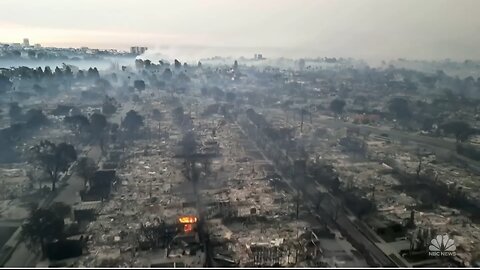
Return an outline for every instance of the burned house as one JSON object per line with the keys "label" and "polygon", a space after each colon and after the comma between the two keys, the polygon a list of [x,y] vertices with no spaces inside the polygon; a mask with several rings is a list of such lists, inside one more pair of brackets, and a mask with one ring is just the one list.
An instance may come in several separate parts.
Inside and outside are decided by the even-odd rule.
{"label": "burned house", "polygon": [[139,232],[137,238],[138,244],[140,250],[147,250],[159,248],[166,248],[168,245],[174,238],[177,234],[179,230],[178,224],[170,224],[160,220],[156,218],[156,221],[152,223],[149,222],[142,224]]}
{"label": "burned house", "polygon": [[46,245],[46,250],[47,258],[51,261],[55,261],[67,259],[81,256],[86,245],[86,240],[83,235],[74,236],[64,239],[62,239],[51,242]]}
{"label": "burned house", "polygon": [[217,141],[213,140],[208,140],[204,142],[203,151],[204,153],[214,155],[218,155],[220,151],[220,147]]}
{"label": "burned house", "polygon": [[73,209],[74,219],[78,224],[87,223],[91,221],[95,220],[97,215],[100,210],[101,206],[101,202],[99,201],[92,201],[90,202],[82,202],[78,204],[73,206]]}
{"label": "burned house", "polygon": [[88,188],[80,193],[82,201],[102,201],[107,200],[109,196],[112,188],[116,183],[116,170],[97,170],[91,180],[89,182],[90,184]]}

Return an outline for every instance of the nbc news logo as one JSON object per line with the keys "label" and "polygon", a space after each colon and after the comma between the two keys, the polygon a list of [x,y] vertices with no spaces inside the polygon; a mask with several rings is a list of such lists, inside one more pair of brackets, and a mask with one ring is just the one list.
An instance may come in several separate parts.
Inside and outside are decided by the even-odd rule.
{"label": "nbc news logo", "polygon": [[431,240],[431,244],[429,246],[429,256],[455,256],[456,254],[455,249],[456,251],[456,247],[454,243],[454,240],[449,238],[450,237],[446,234],[442,234],[444,235],[438,235],[434,238]]}

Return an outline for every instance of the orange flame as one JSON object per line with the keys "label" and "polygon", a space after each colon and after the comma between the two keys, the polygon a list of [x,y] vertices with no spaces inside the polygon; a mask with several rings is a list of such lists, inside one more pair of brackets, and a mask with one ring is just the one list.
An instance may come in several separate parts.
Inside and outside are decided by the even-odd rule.
{"label": "orange flame", "polygon": [[193,228],[192,224],[184,224],[184,232],[187,233],[191,232],[193,229]]}
{"label": "orange flame", "polygon": [[182,224],[192,224],[197,222],[197,217],[193,216],[183,216],[179,218],[179,222]]}

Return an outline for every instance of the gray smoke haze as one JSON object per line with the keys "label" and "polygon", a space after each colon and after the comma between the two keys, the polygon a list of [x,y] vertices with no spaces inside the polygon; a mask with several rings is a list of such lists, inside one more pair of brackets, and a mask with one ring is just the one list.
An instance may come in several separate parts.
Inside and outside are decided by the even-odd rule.
{"label": "gray smoke haze", "polygon": [[[82,0],[24,0],[21,5],[16,1],[3,1],[0,11],[0,38],[5,42],[17,42],[28,36],[32,42],[58,46],[88,46],[96,48],[116,48],[127,49],[133,45],[155,47],[167,45],[171,47],[184,46],[177,54],[194,58],[207,55],[236,56],[242,55],[247,56],[259,52],[268,57],[352,57],[378,61],[401,57],[413,59],[480,59],[480,52],[477,48],[480,43],[480,37],[477,33],[480,28],[480,1],[474,0],[284,0],[241,0],[178,0],[174,1],[158,0]],[[192,53],[186,46],[199,47]]]}

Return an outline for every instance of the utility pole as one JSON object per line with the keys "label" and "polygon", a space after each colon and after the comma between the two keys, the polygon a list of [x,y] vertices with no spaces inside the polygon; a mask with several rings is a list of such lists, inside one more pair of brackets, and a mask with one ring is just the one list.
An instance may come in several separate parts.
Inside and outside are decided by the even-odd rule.
{"label": "utility pole", "polygon": [[301,129],[301,133],[303,133],[303,129],[304,117],[304,111],[302,108],[301,113],[301,127],[300,125]]}
{"label": "utility pole", "polygon": [[[297,190],[296,201],[296,218],[298,221],[299,217],[299,196],[300,198],[299,193]],[[298,237],[298,232],[297,235]]]}
{"label": "utility pole", "polygon": [[150,182],[149,187],[149,197],[151,200],[152,196],[152,182]]}

